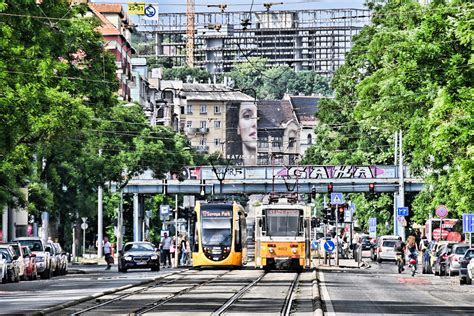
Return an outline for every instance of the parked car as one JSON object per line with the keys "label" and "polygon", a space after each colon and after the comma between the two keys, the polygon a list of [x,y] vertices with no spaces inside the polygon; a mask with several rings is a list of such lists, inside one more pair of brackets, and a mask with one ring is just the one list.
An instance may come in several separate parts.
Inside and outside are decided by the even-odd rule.
{"label": "parked car", "polygon": [[47,246],[49,250],[51,261],[51,268],[52,274],[53,276],[58,275],[59,275],[60,269],[61,259],[61,255],[57,250],[52,241],[47,241]]}
{"label": "parked car", "polygon": [[36,255],[36,260],[37,270],[40,275],[42,279],[49,279],[52,275],[51,264],[50,251],[50,247],[43,242],[40,238],[36,237],[20,237],[13,240],[19,242],[23,246],[29,247],[32,252]]}
{"label": "parked car", "polygon": [[17,244],[19,243],[8,243],[4,244],[0,244],[0,249],[9,249],[9,251],[13,254],[15,258],[12,260],[16,261],[16,265],[18,266],[18,277],[23,280],[24,279],[25,271],[25,266],[23,258],[23,252],[18,248],[22,248]]}
{"label": "parked car", "polygon": [[459,273],[460,263],[459,265],[459,260],[465,253],[469,248],[469,245],[465,243],[461,243],[457,244],[454,244],[451,253],[448,257],[447,262],[446,274],[450,276],[452,276],[456,273],[457,274]]}
{"label": "parked car", "polygon": [[474,261],[471,257],[471,259],[468,265],[467,266],[467,275],[466,282],[467,284],[471,284],[473,279],[474,279]]}
{"label": "parked car", "polygon": [[118,272],[127,272],[128,269],[140,269],[151,268],[152,271],[160,271],[160,255],[158,251],[152,243],[146,242],[129,242],[124,245],[122,250],[119,251],[118,266]]}
{"label": "parked car", "polygon": [[469,277],[469,281],[468,278],[467,267],[472,259],[474,259],[474,248],[469,248],[465,253],[459,260],[460,266],[459,271],[460,283],[461,285],[467,283],[467,284],[471,284],[472,278]]}
{"label": "parked car", "polygon": [[448,243],[443,246],[438,250],[436,254],[436,258],[433,267],[433,271],[435,275],[446,275],[447,262],[448,258],[452,251],[454,243]]}
{"label": "parked car", "polygon": [[19,271],[19,267],[17,262],[17,258],[16,254],[9,249],[7,248],[0,248],[0,253],[5,260],[6,268],[7,271],[6,278],[5,282],[19,282],[20,280]]}
{"label": "parked car", "polygon": [[8,276],[7,271],[7,264],[6,260],[3,255],[4,254],[0,252],[0,279],[1,283],[6,283],[7,281]]}
{"label": "parked car", "polygon": [[361,238],[361,244],[362,250],[369,250],[371,249],[371,245],[370,238],[368,235],[363,235]]}
{"label": "parked car", "polygon": [[65,275],[67,274],[68,266],[68,256],[62,249],[62,248],[59,243],[53,243],[54,248],[55,246],[56,251],[59,255],[59,275]]}
{"label": "parked car", "polygon": [[27,279],[32,280],[36,280],[38,277],[37,269],[36,264],[36,255],[33,253],[31,251],[27,246],[21,246],[24,255],[23,256],[25,264],[25,275]]}

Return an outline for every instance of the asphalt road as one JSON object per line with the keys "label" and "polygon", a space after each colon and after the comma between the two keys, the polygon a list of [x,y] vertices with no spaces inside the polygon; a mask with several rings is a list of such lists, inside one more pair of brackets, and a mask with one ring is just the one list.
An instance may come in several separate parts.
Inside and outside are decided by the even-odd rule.
{"label": "asphalt road", "polygon": [[0,284],[0,314],[27,313],[31,313],[66,302],[78,299],[86,296],[127,285],[138,283],[145,280],[150,280],[158,276],[166,274],[177,270],[163,269],[158,272],[151,272],[148,270],[133,270],[126,273],[118,273],[116,265],[110,270],[104,270],[105,266],[101,265],[97,266],[73,266],[73,270],[86,272],[83,274],[69,274],[65,276],[54,277],[48,280],[24,281],[17,283]]}
{"label": "asphalt road", "polygon": [[319,271],[320,287],[324,305],[327,315],[388,315],[392,314],[417,315],[423,314],[432,315],[474,315],[474,286],[460,286],[458,277],[442,277],[431,275],[416,274],[413,278],[408,271],[398,274],[395,264],[390,262],[379,264],[372,262],[370,269],[335,269],[323,268]]}

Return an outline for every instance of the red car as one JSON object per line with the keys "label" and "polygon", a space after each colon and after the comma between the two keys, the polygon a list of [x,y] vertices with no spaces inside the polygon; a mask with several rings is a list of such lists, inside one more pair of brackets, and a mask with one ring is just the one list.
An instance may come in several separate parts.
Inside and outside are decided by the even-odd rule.
{"label": "red car", "polygon": [[28,246],[22,246],[23,254],[24,252],[25,273],[25,277],[29,279],[30,280],[37,280],[38,276],[36,265],[36,254],[32,253]]}

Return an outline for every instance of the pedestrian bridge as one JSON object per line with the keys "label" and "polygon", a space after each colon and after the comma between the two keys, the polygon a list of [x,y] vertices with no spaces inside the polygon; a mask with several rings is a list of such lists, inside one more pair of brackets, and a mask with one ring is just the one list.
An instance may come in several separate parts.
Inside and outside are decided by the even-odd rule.
{"label": "pedestrian bridge", "polygon": [[[179,194],[198,195],[221,194],[263,194],[271,192],[325,193],[331,190],[335,192],[374,192],[378,193],[387,192],[398,192],[402,183],[406,192],[420,192],[423,187],[422,179],[412,176],[408,168],[404,166],[402,178],[399,172],[399,167],[394,165],[384,166],[377,165],[371,166],[357,166],[353,165],[339,166],[323,166],[308,165],[304,166],[250,166],[246,167],[240,166],[206,166],[186,167],[178,174],[171,174],[165,179],[155,179],[150,171],[136,177],[132,178],[123,189],[123,193],[154,194]],[[114,184],[111,189],[116,189]]]}

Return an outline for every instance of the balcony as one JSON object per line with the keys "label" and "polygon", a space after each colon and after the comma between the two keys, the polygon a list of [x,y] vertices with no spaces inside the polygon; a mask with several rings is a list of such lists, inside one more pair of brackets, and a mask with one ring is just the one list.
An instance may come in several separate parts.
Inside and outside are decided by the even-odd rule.
{"label": "balcony", "polygon": [[205,145],[201,145],[197,146],[193,146],[193,147],[196,151],[201,153],[206,152],[210,151],[209,150],[209,146]]}
{"label": "balcony", "polygon": [[194,134],[198,133],[199,129],[197,128],[189,127],[185,127],[184,129],[184,133],[187,135],[196,135]]}
{"label": "balcony", "polygon": [[209,128],[205,127],[201,127],[203,128],[199,128],[199,133],[201,134],[205,134],[209,133]]}

